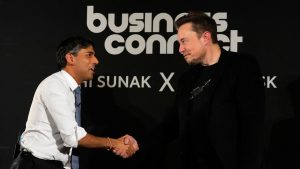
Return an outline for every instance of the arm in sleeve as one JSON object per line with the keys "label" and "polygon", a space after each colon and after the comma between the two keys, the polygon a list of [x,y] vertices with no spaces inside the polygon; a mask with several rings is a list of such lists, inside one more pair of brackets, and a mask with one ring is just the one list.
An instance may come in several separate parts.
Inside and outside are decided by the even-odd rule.
{"label": "arm in sleeve", "polygon": [[47,110],[46,110],[48,114],[53,121],[55,126],[60,133],[60,135],[63,141],[65,146],[70,147],[78,147],[78,141],[84,137],[87,133],[83,128],[78,126],[75,117],[75,99],[73,94],[69,87],[66,86],[62,83],[55,81],[51,81],[48,87],[44,89],[42,93],[41,98]]}
{"label": "arm in sleeve", "polygon": [[254,57],[245,56],[245,58],[239,66],[238,78],[236,96],[237,94],[237,105],[239,121],[238,136],[238,168],[245,169],[249,169],[260,168],[261,164],[263,150],[262,146],[264,145],[263,134],[264,129],[265,125],[265,93],[263,84],[262,75],[258,64]]}

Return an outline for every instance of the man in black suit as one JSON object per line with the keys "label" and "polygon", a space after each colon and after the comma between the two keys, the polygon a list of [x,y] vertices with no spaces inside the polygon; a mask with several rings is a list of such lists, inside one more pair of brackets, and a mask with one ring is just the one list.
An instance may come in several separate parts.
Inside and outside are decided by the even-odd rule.
{"label": "man in black suit", "polygon": [[189,169],[260,169],[262,166],[264,140],[263,136],[265,116],[264,109],[265,99],[263,82],[259,66],[255,58],[245,54],[235,53],[226,51],[221,48],[217,41],[217,31],[216,22],[211,18],[202,12],[190,12],[190,13],[178,19],[175,23],[178,31],[179,52],[183,55],[187,63],[191,66],[189,70],[183,74],[179,81],[176,100],[175,109],[166,119],[161,130],[155,130],[164,132],[164,136],[169,140],[175,136],[179,136],[179,145],[180,158],[182,161],[182,168]]}

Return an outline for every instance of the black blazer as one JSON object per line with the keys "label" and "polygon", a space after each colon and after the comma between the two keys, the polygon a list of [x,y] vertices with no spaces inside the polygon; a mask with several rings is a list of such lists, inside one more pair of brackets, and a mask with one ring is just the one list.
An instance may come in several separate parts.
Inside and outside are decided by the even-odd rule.
{"label": "black blazer", "polygon": [[[208,122],[208,134],[212,145],[225,169],[261,169],[262,164],[264,140],[263,136],[265,116],[265,95],[261,72],[258,63],[254,57],[244,54],[229,52],[222,50],[216,71],[214,77],[210,80],[210,85],[214,88],[211,99],[211,109]],[[173,129],[178,129],[179,139],[181,144],[185,143],[186,128],[188,105],[193,77],[195,66],[185,72],[179,82],[176,99],[176,103],[174,111],[166,120],[164,124],[164,133],[167,138],[174,138],[175,133]],[[181,152],[186,152],[185,148],[191,148],[198,145],[182,145]],[[192,132],[197,134],[197,131]],[[186,156],[183,153],[183,158]]]}

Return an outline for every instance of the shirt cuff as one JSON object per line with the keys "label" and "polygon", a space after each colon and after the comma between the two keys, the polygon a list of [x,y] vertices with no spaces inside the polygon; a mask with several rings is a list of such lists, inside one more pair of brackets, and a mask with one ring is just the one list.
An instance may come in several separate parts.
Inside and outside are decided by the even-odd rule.
{"label": "shirt cuff", "polygon": [[69,135],[64,138],[64,146],[69,147],[76,148],[78,147],[78,143],[80,139],[81,140],[84,136],[85,137],[87,133],[84,128],[77,126],[74,128],[74,132],[70,135]]}

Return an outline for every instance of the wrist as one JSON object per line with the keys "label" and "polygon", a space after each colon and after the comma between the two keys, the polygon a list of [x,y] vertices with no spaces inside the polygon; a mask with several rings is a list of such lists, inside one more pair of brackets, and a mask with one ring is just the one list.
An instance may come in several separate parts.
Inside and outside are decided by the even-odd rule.
{"label": "wrist", "polygon": [[108,151],[112,150],[113,148],[111,137],[110,139],[108,136],[106,142],[107,140],[107,146],[106,146]]}

